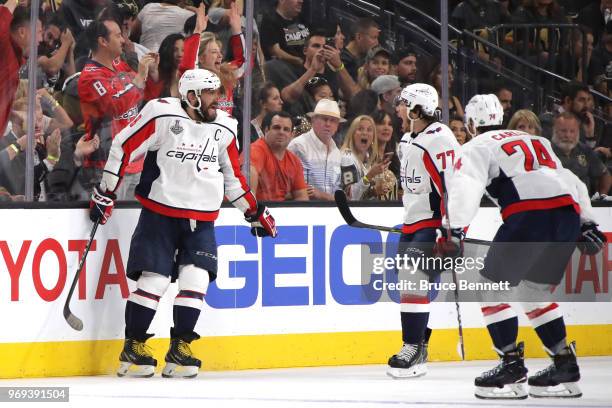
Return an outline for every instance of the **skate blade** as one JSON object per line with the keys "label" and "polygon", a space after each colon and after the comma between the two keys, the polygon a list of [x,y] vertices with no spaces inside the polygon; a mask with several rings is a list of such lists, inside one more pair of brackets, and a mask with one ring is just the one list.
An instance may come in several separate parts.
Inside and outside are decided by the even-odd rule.
{"label": "skate blade", "polygon": [[583,395],[578,385],[574,382],[575,383],[562,383],[556,386],[552,387],[530,386],[529,393],[530,396],[536,398],[579,398]]}
{"label": "skate blade", "polygon": [[136,365],[132,363],[128,362],[121,362],[118,370],[117,371],[117,376],[120,377],[128,376],[126,377],[144,378],[148,378],[153,376],[155,372],[155,366],[145,365]]}
{"label": "skate blade", "polygon": [[481,399],[525,399],[528,397],[527,393],[524,389],[522,384],[509,384],[502,388],[494,387],[476,387],[475,396]]}
{"label": "skate blade", "polygon": [[406,369],[402,368],[388,367],[386,372],[388,376],[397,379],[417,378],[423,376],[427,374],[427,364],[420,364]]}
{"label": "skate blade", "polygon": [[195,378],[199,371],[199,367],[195,366],[183,366],[173,363],[167,362],[162,372],[162,377],[167,378]]}

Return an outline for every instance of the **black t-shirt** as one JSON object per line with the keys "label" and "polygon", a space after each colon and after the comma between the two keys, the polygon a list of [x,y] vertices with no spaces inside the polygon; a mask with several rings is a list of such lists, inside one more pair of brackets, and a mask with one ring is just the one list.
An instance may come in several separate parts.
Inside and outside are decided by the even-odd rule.
{"label": "black t-shirt", "polygon": [[594,49],[592,53],[591,60],[589,66],[589,78],[588,76],[589,83],[593,84],[598,78],[603,76],[605,77],[612,78],[612,53],[608,51],[603,44]]}
{"label": "black t-shirt", "polygon": [[345,48],[341,49],[341,59],[347,71],[356,82],[358,78],[358,70],[364,63],[364,59],[356,57]]}
{"label": "black t-shirt", "polygon": [[286,52],[295,56],[303,58],[303,51],[304,43],[309,34],[309,28],[303,23],[299,17],[292,20],[287,20],[282,17],[274,10],[264,15],[262,21],[260,28],[260,35],[262,47],[266,60],[271,58],[270,50],[274,44],[279,44],[280,48]]}

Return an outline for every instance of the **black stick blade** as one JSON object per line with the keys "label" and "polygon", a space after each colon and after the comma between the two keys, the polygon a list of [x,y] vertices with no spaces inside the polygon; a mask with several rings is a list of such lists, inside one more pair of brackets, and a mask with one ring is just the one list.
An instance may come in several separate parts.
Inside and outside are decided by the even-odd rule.
{"label": "black stick blade", "polygon": [[63,312],[64,317],[67,322],[73,329],[77,331],[81,331],[83,328],[83,324],[82,320],[77,317],[70,311],[69,306],[67,303],[64,307]]}
{"label": "black stick blade", "polygon": [[335,201],[338,208],[343,218],[348,225],[353,225],[357,222],[356,218],[352,214],[348,205],[348,201],[345,192],[342,190],[336,190],[334,194]]}

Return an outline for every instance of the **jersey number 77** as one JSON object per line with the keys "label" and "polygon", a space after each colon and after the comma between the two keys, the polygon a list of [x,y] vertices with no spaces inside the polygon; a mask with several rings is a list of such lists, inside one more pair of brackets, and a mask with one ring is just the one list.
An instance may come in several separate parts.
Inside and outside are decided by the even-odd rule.
{"label": "jersey number 77", "polygon": [[557,165],[544,145],[538,139],[530,139],[533,150],[530,148],[525,140],[516,140],[504,143],[501,147],[508,156],[511,156],[520,151],[525,155],[524,164],[525,171],[530,171],[534,170],[534,162],[536,162],[538,168],[544,166],[554,169],[556,169]]}

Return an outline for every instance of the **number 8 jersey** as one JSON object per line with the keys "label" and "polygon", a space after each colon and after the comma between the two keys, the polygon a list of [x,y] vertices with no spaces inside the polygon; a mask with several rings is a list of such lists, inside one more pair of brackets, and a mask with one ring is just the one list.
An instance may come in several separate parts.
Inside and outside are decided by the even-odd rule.
{"label": "number 8 jersey", "polygon": [[460,146],[452,132],[448,127],[438,122],[434,122],[416,135],[407,133],[403,136],[399,146],[399,155],[401,163],[400,174],[400,180],[403,191],[404,219],[403,233],[410,234],[424,228],[435,228],[441,226],[441,220],[444,210],[441,200],[443,190],[441,172],[451,169]]}
{"label": "number 8 jersey", "polygon": [[573,206],[579,214],[578,197],[574,197],[573,191],[567,184],[562,174],[563,166],[553,151],[550,142],[545,138],[514,130],[497,130],[484,133],[463,145],[448,182],[450,223],[452,228],[468,226],[476,213],[484,192],[501,208],[501,213],[504,220],[514,214],[527,211],[552,209],[567,206]]}

